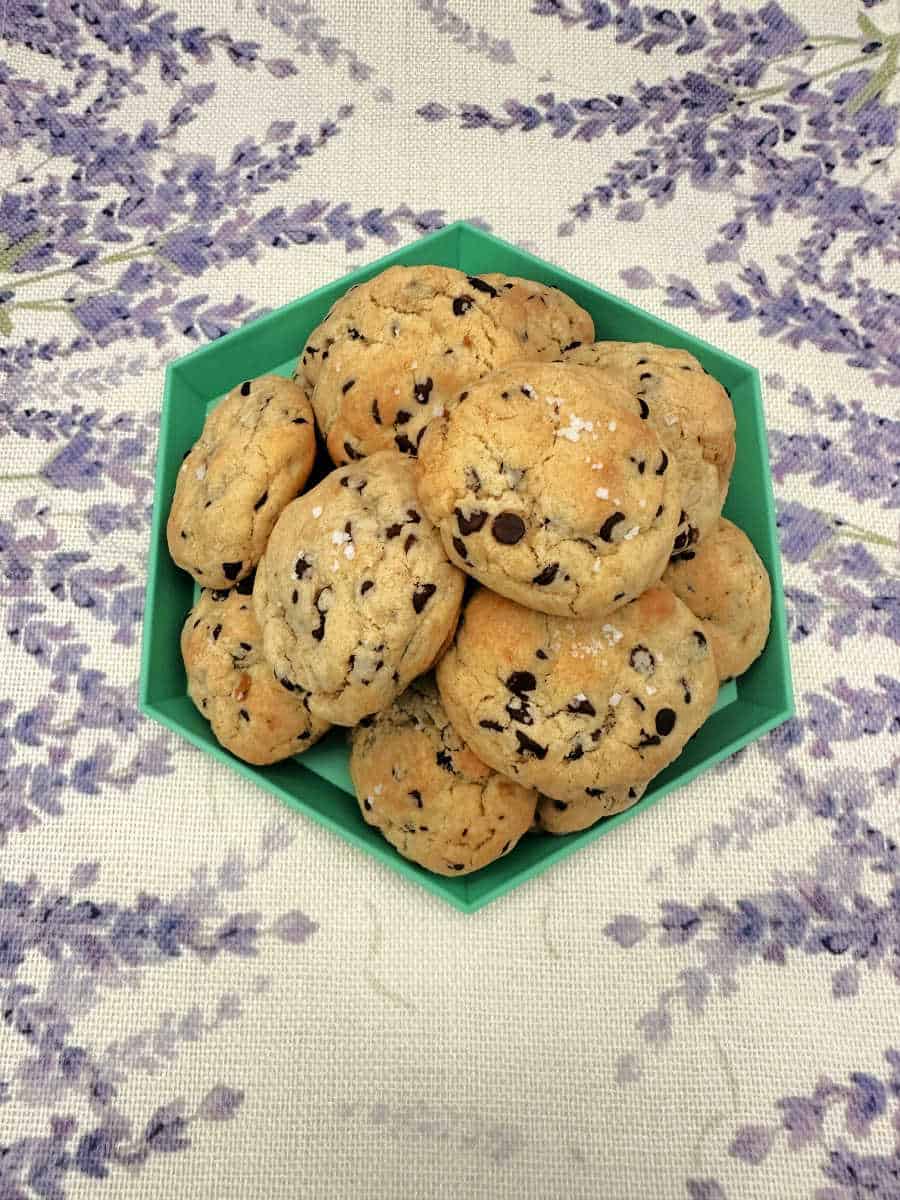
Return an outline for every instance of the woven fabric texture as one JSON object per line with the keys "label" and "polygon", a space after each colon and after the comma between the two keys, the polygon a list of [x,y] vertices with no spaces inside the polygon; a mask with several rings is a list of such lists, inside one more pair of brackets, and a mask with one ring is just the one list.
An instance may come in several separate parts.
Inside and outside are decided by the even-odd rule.
{"label": "woven fabric texture", "polygon": [[[0,1199],[299,1197],[672,1200],[895,1200],[900,1194],[900,850],[900,465],[900,184],[897,143],[900,12],[894,0],[645,3],[641,0],[349,0],[131,0],[0,0],[0,1146]],[[459,915],[138,714],[137,683],[155,454],[166,362],[444,223],[466,218],[758,365],[762,376],[784,564],[797,718],[563,864],[476,915]]]}

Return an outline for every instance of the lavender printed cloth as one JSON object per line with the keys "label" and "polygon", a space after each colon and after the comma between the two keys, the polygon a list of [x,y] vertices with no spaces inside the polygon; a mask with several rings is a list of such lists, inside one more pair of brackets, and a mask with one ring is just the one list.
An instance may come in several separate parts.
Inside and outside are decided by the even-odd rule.
{"label": "lavender printed cloth", "polygon": [[[900,12],[894,0],[689,1],[671,9],[638,0],[377,0],[172,0],[0,0],[0,1085],[0,1200],[94,1197],[469,1197],[895,1200],[900,1196],[900,187]],[[137,713],[136,687],[156,437],[165,362],[429,230],[461,217],[472,220],[758,364],[763,377],[790,615],[797,718],[611,836],[473,918],[457,914],[236,778]]]}

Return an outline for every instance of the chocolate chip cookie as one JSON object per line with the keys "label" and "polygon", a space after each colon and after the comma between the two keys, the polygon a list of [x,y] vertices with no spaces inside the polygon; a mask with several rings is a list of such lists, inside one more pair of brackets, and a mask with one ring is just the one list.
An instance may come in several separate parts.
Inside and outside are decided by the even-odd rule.
{"label": "chocolate chip cookie", "polygon": [[316,450],[313,413],[302,389],[288,379],[270,374],[239,383],[208,415],[199,438],[185,458],[178,474],[167,527],[168,547],[173,560],[204,587],[229,588],[252,572],[264,549],[270,533],[283,507],[301,491],[312,468]]}
{"label": "chocolate chip cookie", "polygon": [[423,440],[417,468],[419,494],[424,510],[439,528],[450,560],[489,588],[528,607],[558,615],[599,616],[622,606],[659,580],[669,558],[679,517],[680,479],[678,464],[662,445],[656,431],[640,417],[639,401],[594,370],[560,363],[516,363],[464,388],[446,415],[432,424]]}
{"label": "chocolate chip cookie", "polygon": [[263,653],[261,632],[253,613],[250,577],[228,590],[204,589],[187,617],[181,635],[181,649],[187,676],[188,692],[195,705],[210,722],[217,740],[236,756],[252,764],[265,765],[304,752],[328,730],[328,723],[311,714],[302,691],[282,687]]}
{"label": "chocolate chip cookie", "polygon": [[309,337],[295,369],[295,378],[306,387],[333,461],[338,464],[354,461],[388,447],[414,458],[426,424],[465,383],[522,354],[519,339],[499,321],[494,288],[453,269],[435,266],[409,267],[396,266],[351,289]]}
{"label": "chocolate chip cookie", "polygon": [[743,674],[763,651],[768,636],[771,614],[771,584],[764,565],[746,534],[725,518],[721,518],[714,532],[698,547],[686,549],[674,556],[662,580],[682,600],[697,618],[711,645],[720,681]]}
{"label": "chocolate chip cookie", "polygon": [[630,808],[640,799],[646,789],[646,783],[607,789],[594,788],[592,795],[585,795],[570,801],[559,800],[541,796],[536,809],[534,831],[561,835],[581,831],[595,824],[602,819]]}
{"label": "chocolate chip cookie", "polygon": [[678,461],[681,472],[683,513],[674,539],[675,553],[692,545],[714,529],[728,490],[735,453],[735,419],[728,392],[687,352],[646,343],[600,342],[567,350],[563,360],[597,367],[639,401],[643,417],[656,429],[667,452]]}
{"label": "chocolate chip cookie", "polygon": [[254,586],[254,603],[264,636],[265,651],[280,679],[308,690],[311,711],[322,719],[349,726],[391,704],[414,678],[430,668],[453,634],[463,593],[464,576],[447,561],[439,534],[422,510],[415,492],[413,463],[392,451],[383,451],[331,473],[320,484],[287,507],[274,528]]}
{"label": "chocolate chip cookie", "polygon": [[673,760],[711,712],[718,690],[717,673],[707,637],[691,612],[668,588],[656,586],[608,618],[576,620],[551,616],[524,608],[485,589],[477,591],[465,609],[454,641],[435,672],[441,697],[453,725],[474,752],[493,768],[554,799],[570,802],[649,780]]}
{"label": "chocolate chip cookie", "polygon": [[552,360],[584,343],[591,343],[595,337],[592,317],[570,297],[559,289],[520,277],[490,273],[475,277],[469,277],[469,281],[483,289],[486,285],[496,293],[494,299],[500,323],[516,335],[520,345],[520,357],[535,360]]}
{"label": "chocolate chip cookie", "polygon": [[349,769],[363,816],[405,857],[440,875],[463,875],[479,869],[510,851],[531,825],[537,800],[536,793],[491,770],[464,744],[447,719],[432,679],[418,680],[389,707],[353,731]]}

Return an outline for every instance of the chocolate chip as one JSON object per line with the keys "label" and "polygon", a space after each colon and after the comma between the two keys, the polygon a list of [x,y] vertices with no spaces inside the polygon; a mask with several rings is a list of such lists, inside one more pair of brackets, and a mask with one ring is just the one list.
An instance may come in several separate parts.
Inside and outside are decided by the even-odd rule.
{"label": "chocolate chip", "polygon": [[648,373],[641,373],[639,377],[640,381],[644,381],[644,380],[653,378],[652,373],[646,372]]}
{"label": "chocolate chip", "polygon": [[414,397],[417,403],[424,405],[428,403],[433,386],[433,381],[430,376],[423,382],[415,382],[413,388]]}
{"label": "chocolate chip", "polygon": [[456,773],[452,762],[452,758],[450,754],[447,750],[443,749],[436,753],[436,763],[449,773],[454,774]]}
{"label": "chocolate chip", "polygon": [[560,565],[557,561],[547,566],[532,579],[532,583],[536,585],[545,586],[550,584],[554,581]]}
{"label": "chocolate chip", "polygon": [[235,580],[242,567],[242,561],[238,561],[234,562],[222,562],[222,570],[228,580]]}
{"label": "chocolate chip", "polygon": [[630,652],[629,661],[632,668],[640,674],[645,676],[649,676],[653,674],[655,669],[656,661],[655,657],[647,647],[641,644],[637,644]]}
{"label": "chocolate chip", "polygon": [[351,379],[342,384],[342,394],[346,394],[355,384],[355,379]]}
{"label": "chocolate chip", "polygon": [[402,531],[402,523],[396,523],[386,528],[386,535],[387,539],[392,539],[400,535]]}
{"label": "chocolate chip", "polygon": [[374,580],[365,580],[362,584],[359,592],[363,595],[367,593],[374,585]]}
{"label": "chocolate chip", "polygon": [[658,735],[648,735],[642,728],[637,750],[649,746],[656,746],[660,745],[661,740]]}
{"label": "chocolate chip", "polygon": [[417,586],[412,598],[412,603],[415,613],[420,614],[431,597],[437,590],[437,585],[430,583]]}
{"label": "chocolate chip", "polygon": [[576,744],[565,756],[564,761],[570,761],[568,762],[576,761],[583,757],[584,753],[583,747],[579,744]]}
{"label": "chocolate chip", "polygon": [[586,787],[585,792],[588,796],[597,798],[602,796],[605,794],[605,790],[601,788]]}
{"label": "chocolate chip", "polygon": [[250,718],[248,711],[242,708],[239,711],[239,716],[244,720],[249,722]]}
{"label": "chocolate chip", "polygon": [[664,511],[664,505],[659,505],[656,511],[654,519],[658,519],[662,515]]}
{"label": "chocolate chip", "polygon": [[296,579],[301,580],[307,571],[311,569],[311,565],[302,554],[297,559],[294,566],[294,575]]}
{"label": "chocolate chip", "polygon": [[666,736],[671,733],[675,726],[676,722],[676,713],[670,708],[662,708],[656,713],[655,722],[656,732],[662,736]]}
{"label": "chocolate chip", "polygon": [[521,698],[517,698],[517,700],[507,705],[505,710],[508,716],[515,722],[528,726],[534,723],[532,715],[528,706]]}
{"label": "chocolate chip", "polygon": [[298,602],[298,592],[295,588],[292,593],[292,603],[295,604]]}
{"label": "chocolate chip", "polygon": [[245,642],[240,642],[239,644],[241,648],[245,651],[249,652],[252,648],[252,644]]}
{"label": "chocolate chip", "polygon": [[467,559],[467,549],[462,539],[458,537],[454,537],[452,540],[452,544],[460,558]]}
{"label": "chocolate chip", "polygon": [[268,499],[268,493],[269,492],[265,491],[254,504],[254,510],[258,512],[260,508],[264,506]]}
{"label": "chocolate chip", "polygon": [[612,542],[613,538],[613,532],[616,526],[625,519],[624,514],[620,512],[615,512],[605,521],[598,532],[598,536],[607,543]]}
{"label": "chocolate chip", "polygon": [[485,281],[477,277],[467,276],[468,281],[474,289],[485,293],[489,295],[493,298],[499,294],[497,290]]}
{"label": "chocolate chip", "polygon": [[702,632],[698,630],[694,630],[693,633],[694,638],[696,639],[700,647],[705,647],[707,644],[707,640],[705,636]]}
{"label": "chocolate chip", "polygon": [[298,417],[293,419],[291,423],[298,425],[302,425],[308,423],[306,419],[302,417]]}
{"label": "chocolate chip", "polygon": [[226,600],[231,594],[229,589],[213,589],[208,592],[211,599],[216,602],[220,602]]}
{"label": "chocolate chip", "polygon": [[634,787],[629,787],[628,792],[628,797],[631,799],[637,799],[637,793]]}
{"label": "chocolate chip", "polygon": [[301,690],[288,679],[282,677],[278,677],[278,681],[284,689],[292,693],[296,691]]}
{"label": "chocolate chip", "polygon": [[635,696],[633,698],[634,702],[639,708],[641,711],[645,711],[646,707],[644,703],[640,699],[639,697]]}
{"label": "chocolate chip", "polygon": [[695,558],[696,552],[692,550],[687,550],[681,553],[673,555],[670,560],[671,563],[677,563],[691,560]]}
{"label": "chocolate chip", "polygon": [[395,416],[394,425],[402,425],[408,422],[411,418],[411,413],[405,410],[399,410]]}
{"label": "chocolate chip", "polygon": [[476,470],[469,465],[465,470],[465,480],[467,489],[477,494],[480,490],[481,486],[481,480]]}
{"label": "chocolate chip", "polygon": [[350,460],[357,461],[361,460],[364,456],[356,450],[354,448],[348,441],[345,441],[343,448],[345,453]]}
{"label": "chocolate chip", "polygon": [[570,701],[567,707],[568,712],[575,714],[580,714],[592,716],[596,716],[596,711],[590,700],[583,696]]}
{"label": "chocolate chip", "polygon": [[362,336],[357,329],[352,327],[347,329],[347,336],[352,340],[359,340]]}
{"label": "chocolate chip", "polygon": [[217,641],[220,635],[222,630],[222,624],[217,624],[212,631],[212,640]]}
{"label": "chocolate chip", "polygon": [[407,517],[409,522],[416,524],[421,523],[421,516],[417,510],[411,508],[407,510]]}
{"label": "chocolate chip", "polygon": [[473,306],[474,302],[473,298],[465,294],[453,300],[452,309],[455,316],[462,316]]}
{"label": "chocolate chip", "polygon": [[413,790],[408,792],[408,795],[415,801],[418,808],[423,808],[423,802],[420,790],[418,790]]}
{"label": "chocolate chip", "polygon": [[448,864],[453,870],[460,871],[464,870],[465,864],[459,863],[452,863]]}
{"label": "chocolate chip", "polygon": [[372,400],[371,411],[374,423],[381,426],[382,421],[378,405],[377,398]]}
{"label": "chocolate chip", "polygon": [[562,352],[564,353],[579,347],[583,343],[579,340],[574,340],[566,345],[562,347]]}
{"label": "chocolate chip", "polygon": [[542,760],[546,757],[547,751],[547,747],[543,746],[536,742],[521,731],[516,731],[516,736],[518,743],[518,752],[523,755],[527,755]]}
{"label": "chocolate chip", "polygon": [[649,415],[650,410],[642,396],[636,396],[640,406],[640,419],[646,419]]}
{"label": "chocolate chip", "polygon": [[473,534],[481,530],[487,520],[488,514],[484,511],[478,511],[472,512],[469,516],[465,516],[459,508],[454,509],[460,533],[466,536]]}
{"label": "chocolate chip", "polygon": [[482,728],[497,732],[503,732],[503,726],[498,723],[489,719],[484,719],[479,722],[479,726]]}
{"label": "chocolate chip", "polygon": [[249,396],[251,391],[251,381],[246,381],[241,385],[240,394],[245,397]]}
{"label": "chocolate chip", "polygon": [[394,440],[398,450],[402,453],[415,456],[416,450],[414,445],[405,434],[395,436]]}
{"label": "chocolate chip", "polygon": [[509,512],[502,512],[495,517],[491,525],[493,537],[500,543],[510,545],[518,543],[524,535],[526,530],[525,523],[519,515]]}
{"label": "chocolate chip", "polygon": [[687,531],[682,531],[675,539],[673,545],[673,550],[677,552],[685,549],[688,544],[688,540],[689,536]]}
{"label": "chocolate chip", "polygon": [[406,539],[404,543],[404,552],[408,553],[414,544],[416,543],[417,539],[415,534],[409,534]]}
{"label": "chocolate chip", "polygon": [[363,802],[366,811],[371,811],[372,807],[371,801],[366,797]]}
{"label": "chocolate chip", "polygon": [[684,690],[684,701],[686,705],[690,704],[692,699],[691,694],[687,680],[683,676],[680,681],[680,682]]}
{"label": "chocolate chip", "polygon": [[182,539],[187,539],[188,536],[187,533],[183,530],[182,529],[180,535]]}
{"label": "chocolate chip", "polygon": [[537,682],[535,677],[530,671],[515,671],[506,679],[506,686],[509,691],[521,697],[525,693],[536,690]]}
{"label": "chocolate chip", "polygon": [[567,810],[569,806],[567,802],[555,799],[553,802],[553,807],[558,811],[563,812]]}

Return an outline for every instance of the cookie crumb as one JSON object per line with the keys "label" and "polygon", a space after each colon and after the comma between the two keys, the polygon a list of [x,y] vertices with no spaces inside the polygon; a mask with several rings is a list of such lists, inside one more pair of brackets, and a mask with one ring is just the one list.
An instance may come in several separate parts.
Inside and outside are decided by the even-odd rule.
{"label": "cookie crumb", "polygon": [[322,506],[318,505],[313,507],[312,512],[312,516],[316,519],[320,518],[322,514],[323,510]]}
{"label": "cookie crumb", "polygon": [[596,497],[604,500],[608,499],[609,495],[608,489],[603,487],[597,488],[595,493]]}
{"label": "cookie crumb", "polygon": [[611,695],[608,702],[610,706],[615,707],[620,703],[622,699],[622,695],[617,692]]}

